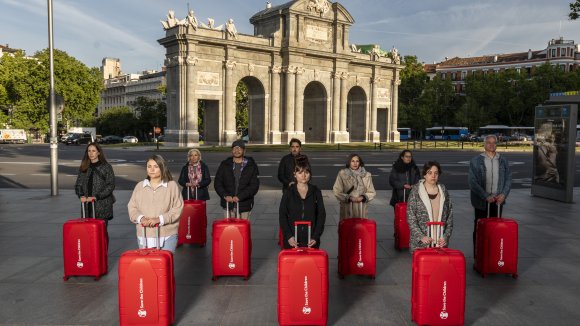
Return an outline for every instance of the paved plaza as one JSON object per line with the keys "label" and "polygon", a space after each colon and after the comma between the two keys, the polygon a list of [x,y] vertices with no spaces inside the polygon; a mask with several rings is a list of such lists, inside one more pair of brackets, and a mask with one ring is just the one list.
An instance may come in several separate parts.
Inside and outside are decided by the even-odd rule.
{"label": "paved plaza", "polygon": [[[74,277],[63,283],[62,242],[62,223],[77,216],[80,208],[72,190],[63,190],[58,197],[50,197],[50,190],[0,189],[0,325],[118,325],[117,277],[118,261],[122,252],[136,247],[135,227],[129,223],[126,207],[131,191],[116,191],[115,218],[109,226],[110,242],[109,274],[97,282],[88,277]],[[505,211],[507,216],[516,218],[519,223],[519,278],[515,280],[505,275],[491,275],[484,279],[472,270],[472,251],[471,236],[473,221],[468,191],[451,191],[455,222],[450,247],[462,250],[466,255],[468,267],[467,274],[466,325],[575,325],[580,319],[580,225],[578,219],[580,188],[575,188],[574,205],[530,196],[528,189],[512,190]],[[277,256],[279,249],[276,244],[280,191],[259,191],[252,217],[252,276],[247,282],[238,277],[224,277],[215,282],[211,282],[211,245],[204,248],[186,246],[178,248],[175,256],[176,298],[176,325],[277,325]],[[408,251],[398,252],[393,247],[393,212],[388,203],[390,192],[380,191],[370,207],[370,216],[377,220],[377,276],[375,280],[352,275],[341,281],[337,275],[337,240],[338,204],[330,191],[323,191],[328,217],[321,247],[329,252],[329,325],[410,325],[411,257]],[[223,215],[218,205],[217,196],[213,191],[208,206],[209,223]]]}

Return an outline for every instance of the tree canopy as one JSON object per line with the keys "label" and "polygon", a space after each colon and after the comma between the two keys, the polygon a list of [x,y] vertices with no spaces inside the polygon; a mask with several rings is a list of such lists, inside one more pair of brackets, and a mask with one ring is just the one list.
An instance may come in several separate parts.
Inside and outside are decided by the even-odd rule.
{"label": "tree canopy", "polygon": [[580,0],[576,0],[575,2],[569,4],[570,8],[569,19],[571,20],[575,20],[579,18],[580,16]]}
{"label": "tree canopy", "polygon": [[[18,52],[14,55],[5,55],[0,58],[0,107],[12,107],[11,122],[13,128],[31,129],[35,128],[43,132],[49,131],[49,111],[47,107],[50,86],[48,49],[36,53],[31,57],[26,57],[22,52]],[[102,78],[98,68],[90,68],[61,50],[54,50],[54,59],[55,92],[64,98],[65,105],[63,113],[63,119],[80,126],[88,126],[93,124],[93,116],[100,98],[100,94],[103,88]]]}

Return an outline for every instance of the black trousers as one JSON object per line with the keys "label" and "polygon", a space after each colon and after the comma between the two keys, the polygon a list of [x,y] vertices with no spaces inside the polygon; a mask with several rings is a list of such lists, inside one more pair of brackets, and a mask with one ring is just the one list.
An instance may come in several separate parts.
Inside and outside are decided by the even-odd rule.
{"label": "black trousers", "polygon": [[473,242],[473,257],[476,258],[476,238],[477,224],[479,219],[484,218],[492,217],[496,217],[502,216],[503,207],[504,206],[500,205],[499,210],[499,216],[498,215],[498,205],[495,203],[491,203],[485,208],[487,209],[482,210],[475,208],[474,211],[474,215],[475,219],[474,219]]}

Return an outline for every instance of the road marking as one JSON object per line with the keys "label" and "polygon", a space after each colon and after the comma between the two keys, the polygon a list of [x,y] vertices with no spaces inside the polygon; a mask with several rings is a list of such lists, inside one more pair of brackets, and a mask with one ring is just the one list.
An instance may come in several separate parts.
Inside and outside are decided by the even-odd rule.
{"label": "road marking", "polygon": [[31,174],[31,176],[49,176],[52,174]]}
{"label": "road marking", "polygon": [[0,173],[0,176],[14,176],[17,174],[7,173]]}

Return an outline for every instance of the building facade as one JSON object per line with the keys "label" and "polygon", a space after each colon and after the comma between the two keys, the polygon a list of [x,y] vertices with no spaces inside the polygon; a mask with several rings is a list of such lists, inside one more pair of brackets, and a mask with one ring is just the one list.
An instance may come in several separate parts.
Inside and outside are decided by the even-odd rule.
{"label": "building facade", "polygon": [[222,26],[215,27],[211,18],[207,24],[199,23],[192,10],[184,20],[177,19],[171,10],[162,23],[167,35],[158,42],[166,48],[167,90],[167,127],[165,131],[166,143],[178,146],[198,146],[200,137],[198,115],[201,101],[204,107],[203,118],[204,140],[208,143],[226,145],[238,138],[236,122],[236,87],[241,81],[247,86],[249,103],[249,138],[252,143],[275,144],[285,143],[293,137],[309,143],[329,143],[398,141],[397,122],[397,97],[399,81],[400,59],[395,49],[389,58],[378,51],[364,53],[349,43],[349,30],[355,20],[341,4],[323,0],[295,0],[279,6],[268,5],[249,20],[254,26],[254,36],[238,34],[232,19]]}
{"label": "building facade", "polygon": [[140,74],[123,74],[121,70],[121,63],[119,59],[113,58],[104,58],[102,62],[101,71],[103,74],[105,88],[101,94],[101,98],[97,110],[97,115],[100,115],[107,110],[114,107],[126,106],[130,108],[134,108],[134,103],[138,97],[144,97],[156,100],[165,101],[165,97],[160,88],[165,86],[165,72],[149,71],[144,71]]}
{"label": "building facade", "polygon": [[[444,79],[450,79],[454,85],[456,93],[461,94],[465,93],[465,79],[470,75],[478,73],[488,74],[501,72],[508,69],[514,69],[519,72],[524,72],[531,76],[534,70],[537,67],[547,63],[558,67],[564,71],[574,71],[580,68],[580,45],[571,40],[564,40],[562,37],[558,39],[551,39],[545,49],[533,51],[531,49],[526,52],[490,55],[475,57],[461,58],[457,57],[449,59],[435,65],[436,74]],[[431,65],[425,65],[428,66],[431,70]]]}

